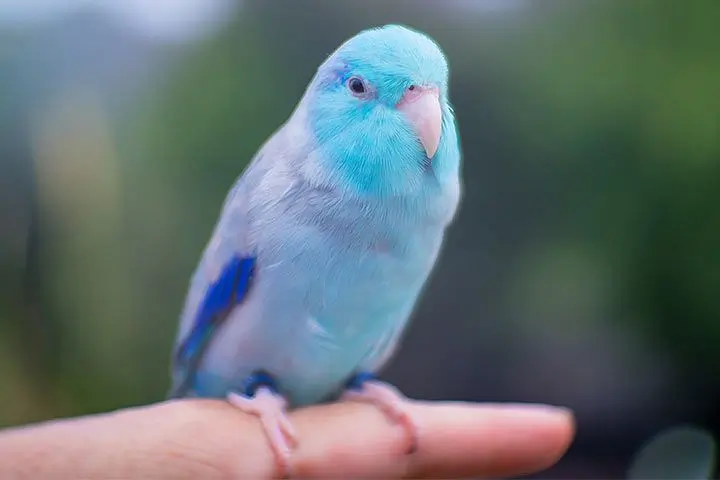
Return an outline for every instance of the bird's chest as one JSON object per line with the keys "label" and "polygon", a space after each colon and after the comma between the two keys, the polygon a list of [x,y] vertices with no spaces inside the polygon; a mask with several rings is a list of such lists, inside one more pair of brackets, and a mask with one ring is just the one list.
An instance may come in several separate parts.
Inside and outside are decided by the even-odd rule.
{"label": "bird's chest", "polygon": [[267,349],[275,352],[269,364],[300,402],[327,394],[326,388],[335,388],[350,375],[390,332],[403,327],[434,262],[442,237],[442,230],[408,222],[403,225],[371,221],[342,222],[333,216],[313,225],[299,223],[295,216],[293,235],[258,257],[258,286],[264,293],[262,311],[276,325],[270,339],[258,344],[273,343],[282,337],[282,348]]}
{"label": "bird's chest", "polygon": [[298,307],[319,327],[338,341],[355,341],[359,337],[368,336],[369,340],[383,333],[395,322],[403,321],[431,270],[442,240],[444,226],[419,215],[413,215],[400,209],[369,208],[365,206],[325,204],[323,208],[307,209],[285,219],[285,226],[293,235],[278,236],[277,240],[268,242],[270,247],[260,261],[260,273],[265,269],[282,292],[286,292],[300,303]]}

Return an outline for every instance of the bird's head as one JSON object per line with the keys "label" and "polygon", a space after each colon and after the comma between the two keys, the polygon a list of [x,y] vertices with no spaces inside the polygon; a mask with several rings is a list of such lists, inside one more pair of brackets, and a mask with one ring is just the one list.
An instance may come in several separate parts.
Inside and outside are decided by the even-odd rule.
{"label": "bird's head", "polygon": [[402,26],[390,25],[364,31],[345,42],[321,65],[307,93],[307,118],[324,162],[334,178],[363,193],[378,194],[396,194],[419,188],[428,169],[444,169],[443,157],[452,156],[457,143],[453,115],[447,99],[448,67],[444,55],[435,42],[423,34]]}

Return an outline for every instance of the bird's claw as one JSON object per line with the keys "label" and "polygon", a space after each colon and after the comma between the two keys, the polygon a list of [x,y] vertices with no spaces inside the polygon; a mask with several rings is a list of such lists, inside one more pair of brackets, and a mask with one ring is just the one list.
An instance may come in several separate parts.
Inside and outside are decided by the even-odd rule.
{"label": "bird's claw", "polygon": [[409,400],[393,386],[387,383],[376,380],[369,380],[362,383],[360,389],[349,389],[344,392],[341,398],[343,400],[370,403],[380,409],[389,420],[402,426],[408,435],[408,447],[406,453],[409,454],[417,451],[418,439],[418,429],[415,422],[408,412]]}
{"label": "bird's claw", "polygon": [[257,416],[261,422],[264,432],[267,437],[276,459],[282,476],[286,478],[291,474],[290,456],[293,450],[298,444],[298,438],[294,428],[286,413],[287,403],[285,399],[265,386],[260,386],[253,397],[245,396],[231,391],[227,397],[229,403],[246,413]]}

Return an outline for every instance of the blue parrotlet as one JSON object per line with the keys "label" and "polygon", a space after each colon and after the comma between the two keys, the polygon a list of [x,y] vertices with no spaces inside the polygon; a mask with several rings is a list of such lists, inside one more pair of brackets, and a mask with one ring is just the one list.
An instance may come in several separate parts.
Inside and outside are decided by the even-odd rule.
{"label": "blue parrotlet", "polygon": [[391,25],[363,31],[345,42],[321,64],[291,116],[259,150],[226,198],[219,221],[193,275],[181,318],[173,360],[171,397],[223,397],[243,411],[258,416],[282,471],[289,476],[291,455],[298,438],[286,414],[288,408],[341,399],[370,402],[408,431],[408,452],[416,447],[417,428],[407,409],[408,399],[392,386],[374,377],[395,351],[442,246],[444,234],[455,215],[461,194],[459,137],[448,97],[448,64],[439,46],[426,35],[403,26]]}

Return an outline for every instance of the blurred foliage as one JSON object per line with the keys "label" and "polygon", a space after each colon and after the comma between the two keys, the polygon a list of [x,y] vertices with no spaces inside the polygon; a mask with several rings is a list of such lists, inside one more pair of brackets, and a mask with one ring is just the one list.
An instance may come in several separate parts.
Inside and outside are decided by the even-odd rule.
{"label": "blurred foliage", "polygon": [[[263,141],[287,118],[319,63],[343,40],[365,27],[399,21],[428,32],[444,47],[451,66],[451,93],[463,138],[465,199],[444,254],[401,353],[387,374],[409,393],[427,398],[554,401],[576,408],[580,421],[579,459],[593,448],[613,454],[607,438],[625,437],[631,450],[671,422],[691,420],[718,424],[720,313],[720,218],[714,210],[720,201],[720,46],[720,4],[713,2],[577,0],[520,1],[508,11],[488,12],[473,0],[387,2],[368,8],[365,2],[245,2],[233,19],[209,37],[180,46],[156,46],[108,29],[128,51],[110,43],[108,31],[96,26],[64,43],[66,24],[3,34],[0,58],[0,97],[0,226],[0,277],[4,284],[0,322],[0,375],[7,393],[0,397],[0,426],[60,415],[79,414],[161,399],[168,385],[168,361],[177,319],[189,277],[215,221],[226,192]],[[93,51],[108,71],[83,70],[90,61],[74,58],[82,74],[45,60],[103,38]],[[83,16],[81,26],[98,20]]]}

